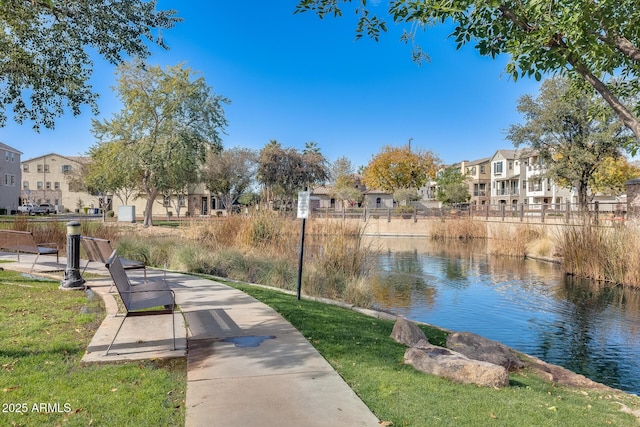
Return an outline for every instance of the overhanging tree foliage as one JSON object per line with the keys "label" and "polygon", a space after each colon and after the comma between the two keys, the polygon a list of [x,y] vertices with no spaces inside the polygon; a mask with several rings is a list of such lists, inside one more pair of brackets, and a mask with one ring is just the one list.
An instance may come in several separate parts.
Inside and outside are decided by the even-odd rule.
{"label": "overhanging tree foliage", "polygon": [[[516,79],[523,76],[533,76],[539,80],[546,73],[564,73],[588,84],[599,93],[636,137],[640,139],[640,105],[628,109],[619,97],[640,92],[640,9],[636,0],[601,1],[588,0],[390,0],[385,12],[394,22],[412,25],[403,35],[404,40],[414,39],[417,28],[451,22],[455,25],[451,35],[459,47],[472,42],[481,55],[509,54],[510,59],[506,71]],[[375,39],[387,29],[385,21],[371,11],[377,6],[368,7],[366,0],[356,0],[355,12],[359,17],[356,31],[357,37],[367,35]],[[295,12],[314,11],[321,17],[330,15],[341,16],[343,6],[352,0],[301,0]],[[420,60],[428,58],[417,46],[413,57]],[[613,76],[622,77],[624,81],[621,85]]]}
{"label": "overhanging tree foliage", "polygon": [[197,77],[191,69],[178,65],[164,69],[157,66],[148,66],[138,62],[124,64],[118,68],[118,95],[123,104],[122,111],[115,114],[111,120],[93,121],[93,132],[101,143],[119,142],[126,162],[110,165],[114,168],[131,168],[130,175],[137,178],[136,187],[146,198],[144,226],[152,226],[152,210],[154,201],[161,194],[181,194],[186,187],[199,179],[198,172],[208,150],[218,151],[222,148],[220,134],[227,125],[222,105],[230,101],[219,95],[215,95],[202,77]]}
{"label": "overhanging tree foliage", "polygon": [[145,40],[151,41],[166,49],[161,31],[172,27],[182,19],[175,17],[176,10],[156,11],[156,1],[130,0],[94,0],[90,1],[72,0],[1,0],[0,5],[0,18],[3,30],[0,34],[0,126],[5,126],[11,108],[16,122],[32,121],[35,130],[42,126],[53,128],[57,117],[63,114],[68,107],[74,115],[80,114],[82,105],[87,105],[97,113],[97,94],[93,92],[89,82],[93,69],[91,54],[95,52],[112,64],[120,64],[125,56],[145,58],[150,52]]}

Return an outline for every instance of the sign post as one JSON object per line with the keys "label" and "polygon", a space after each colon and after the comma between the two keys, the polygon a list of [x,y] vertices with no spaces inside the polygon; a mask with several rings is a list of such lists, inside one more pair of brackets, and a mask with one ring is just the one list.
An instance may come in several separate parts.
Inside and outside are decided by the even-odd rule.
{"label": "sign post", "polygon": [[300,300],[301,296],[302,274],[302,268],[304,252],[304,243],[306,219],[307,219],[309,215],[310,193],[305,186],[305,191],[299,192],[298,197],[297,218],[302,220],[301,237],[299,255],[299,262],[297,284],[297,299]]}

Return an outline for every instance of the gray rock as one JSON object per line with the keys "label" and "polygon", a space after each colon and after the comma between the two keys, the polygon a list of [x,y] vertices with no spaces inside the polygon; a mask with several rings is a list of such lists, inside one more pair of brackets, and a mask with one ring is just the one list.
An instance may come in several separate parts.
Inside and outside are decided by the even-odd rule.
{"label": "gray rock", "polygon": [[524,367],[524,362],[517,357],[512,349],[500,343],[469,332],[457,332],[448,335],[446,345],[450,349],[462,354],[471,359],[492,363],[503,367],[510,371],[521,369]]}
{"label": "gray rock", "polygon": [[446,348],[435,346],[424,341],[418,346],[407,349],[404,356],[405,363],[411,365],[419,371],[449,379],[456,382],[477,384],[486,387],[506,387],[509,383],[508,371],[503,367],[487,362],[470,359],[461,354]]}
{"label": "gray rock", "polygon": [[421,340],[428,341],[423,331],[415,324],[407,320],[406,318],[398,317],[395,323],[391,334],[391,338],[400,343],[407,345],[408,347],[412,347]]}

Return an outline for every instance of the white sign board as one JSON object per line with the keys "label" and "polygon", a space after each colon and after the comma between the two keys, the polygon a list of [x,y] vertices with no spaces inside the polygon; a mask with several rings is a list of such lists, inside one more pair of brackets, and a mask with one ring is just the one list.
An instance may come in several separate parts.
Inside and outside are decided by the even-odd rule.
{"label": "white sign board", "polygon": [[309,215],[310,195],[310,191],[302,191],[298,193],[297,219],[308,219]]}

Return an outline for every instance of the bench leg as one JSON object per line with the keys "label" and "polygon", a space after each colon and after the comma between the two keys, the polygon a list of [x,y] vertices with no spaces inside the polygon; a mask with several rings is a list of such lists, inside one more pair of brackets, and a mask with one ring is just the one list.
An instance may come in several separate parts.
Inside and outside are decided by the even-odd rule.
{"label": "bench leg", "polygon": [[127,316],[125,315],[112,340],[107,349],[105,353],[105,357],[106,356],[108,355],[111,348],[123,325],[125,321]]}

